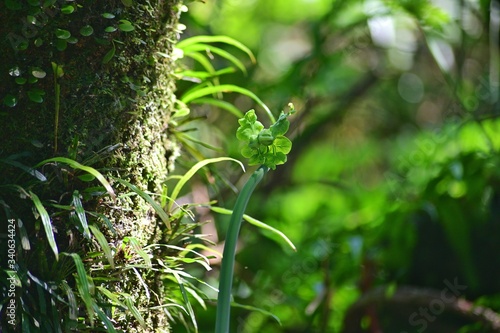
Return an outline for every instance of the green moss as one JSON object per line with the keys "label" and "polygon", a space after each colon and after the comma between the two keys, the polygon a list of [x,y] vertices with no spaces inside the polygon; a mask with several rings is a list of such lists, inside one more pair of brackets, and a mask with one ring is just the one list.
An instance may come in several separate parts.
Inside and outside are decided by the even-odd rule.
{"label": "green moss", "polygon": [[[33,162],[57,155],[66,155],[73,142],[78,141],[78,158],[82,160],[109,145],[122,144],[109,157],[93,167],[108,170],[108,174],[125,179],[144,190],[160,193],[162,181],[171,169],[179,148],[166,134],[175,101],[175,82],[172,75],[175,65],[172,60],[158,55],[158,51],[169,54],[177,37],[176,33],[180,4],[180,0],[154,1],[137,0],[131,7],[125,7],[121,1],[86,0],[77,2],[81,5],[74,13],[64,15],[52,8],[48,21],[36,27],[26,50],[15,50],[4,36],[0,36],[0,49],[5,50],[0,68],[1,91],[13,94],[18,98],[18,104],[12,108],[2,105],[5,140],[2,154],[7,155],[25,151],[32,152]],[[149,206],[139,197],[122,196],[117,203],[109,202],[100,209],[111,219],[119,233],[111,242],[118,244],[124,236],[133,236],[143,244],[158,240],[165,231],[163,223],[158,221]],[[137,288],[137,277],[133,272],[125,275],[116,288],[132,295],[139,302],[141,311],[158,304],[158,297],[147,298],[144,288]],[[51,67],[52,61],[64,67],[64,76],[57,80],[61,87],[58,143],[58,151],[54,153],[55,88]],[[23,26],[18,19],[29,14],[36,9],[26,5],[16,12],[9,9],[3,25],[12,33],[22,36]],[[8,70],[17,65],[24,76],[29,77],[30,69],[35,66],[43,69],[47,74],[45,78],[23,86],[16,84]],[[169,326],[163,310],[145,311],[146,321],[151,331],[160,328],[167,332]],[[64,51],[59,51],[53,46],[55,29],[65,29],[78,38],[77,44],[68,44]],[[105,27],[116,23],[123,18],[130,21],[135,29],[130,32],[104,33]],[[142,277],[161,298],[162,290],[159,276],[149,272]],[[123,316],[116,325],[128,332],[140,331],[133,317]],[[27,96],[27,90],[36,88],[44,91],[43,103],[33,103]],[[93,35],[86,37],[79,34],[80,28],[90,24],[94,31]],[[102,61],[114,44],[115,54],[107,64]],[[101,13],[112,13],[117,17],[111,20],[102,17]],[[42,46],[34,46],[37,39],[44,40]],[[116,186],[118,193],[127,193],[126,189]],[[0,13],[5,11],[1,2]]]}

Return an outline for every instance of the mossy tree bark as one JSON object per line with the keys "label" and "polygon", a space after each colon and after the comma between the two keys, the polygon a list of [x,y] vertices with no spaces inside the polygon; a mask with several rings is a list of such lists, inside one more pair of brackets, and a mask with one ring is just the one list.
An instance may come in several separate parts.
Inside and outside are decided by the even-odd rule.
{"label": "mossy tree bark", "polygon": [[[97,166],[108,169],[110,175],[123,178],[145,190],[157,192],[177,153],[177,148],[167,135],[169,120],[175,102],[172,52],[177,36],[177,23],[181,8],[180,0],[83,0],[73,1],[55,0],[37,1],[9,0],[0,2],[0,51],[2,60],[0,64],[0,111],[2,136],[1,157],[28,151],[33,163],[55,156],[72,157],[82,162],[106,146],[111,153]],[[116,238],[117,242],[125,236],[133,236],[144,244],[161,234],[162,223],[139,198],[121,202],[121,209],[105,208],[104,213],[111,218],[120,234]],[[135,299],[146,302],[142,308],[158,305],[158,299],[144,295],[144,289],[123,281],[121,288]],[[168,323],[160,310],[145,315],[148,328],[168,330]],[[134,330],[132,324],[123,328],[129,332]],[[154,280],[159,277],[149,276],[142,278]]]}

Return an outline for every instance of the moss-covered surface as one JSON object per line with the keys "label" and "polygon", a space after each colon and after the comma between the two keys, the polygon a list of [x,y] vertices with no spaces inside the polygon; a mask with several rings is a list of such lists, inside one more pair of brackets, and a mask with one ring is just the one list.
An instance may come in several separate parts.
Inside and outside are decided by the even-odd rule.
{"label": "moss-covered surface", "polygon": [[[73,2],[55,1],[45,8],[35,1],[30,5],[25,1],[0,1],[0,48],[2,55],[0,66],[0,117],[3,139],[0,153],[4,156],[28,151],[33,163],[54,156],[69,156],[76,151],[76,158],[82,161],[105,147],[115,146],[110,155],[93,166],[108,170],[108,174],[125,179],[144,190],[159,192],[161,182],[168,173],[177,154],[177,147],[167,136],[169,118],[175,104],[173,72],[174,64],[170,54],[177,38],[177,24],[180,11],[180,0],[153,0],[115,1],[86,0]],[[162,223],[142,200],[136,197],[124,196],[116,203],[101,206],[101,212],[110,217],[118,234],[112,242],[119,243],[124,236],[133,236],[143,244],[158,240],[165,230]],[[130,294],[140,305],[140,311],[159,304],[161,297],[160,277],[153,274],[142,276],[157,295],[148,297],[143,288],[138,288],[136,278],[125,278],[114,287]],[[150,330],[168,331],[168,323],[162,310],[143,312]],[[116,325],[128,332],[136,331],[133,317],[125,316]],[[127,32],[119,29],[120,20],[127,20],[135,29]],[[64,73],[63,77],[55,78],[52,63],[62,66]],[[58,38],[60,30],[69,31],[76,40]],[[93,35],[83,36],[80,30],[86,26],[92,26]],[[60,103],[57,134],[55,120],[57,99]],[[74,6],[72,13],[63,13],[61,8],[69,4]],[[118,28],[115,32],[105,32],[106,26]],[[103,13],[113,14],[115,18],[104,18]],[[64,42],[69,42],[64,50],[58,50]],[[56,85],[60,85],[60,93],[56,92]],[[113,48],[114,57],[108,58]]]}

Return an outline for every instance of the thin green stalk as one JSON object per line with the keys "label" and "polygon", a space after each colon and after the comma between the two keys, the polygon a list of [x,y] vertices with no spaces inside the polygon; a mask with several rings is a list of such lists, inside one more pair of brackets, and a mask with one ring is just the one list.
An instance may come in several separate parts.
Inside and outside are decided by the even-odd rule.
{"label": "thin green stalk", "polygon": [[219,291],[217,306],[216,322],[215,333],[229,333],[230,319],[231,294],[233,275],[235,256],[236,245],[240,228],[245,210],[249,200],[255,188],[262,179],[269,169],[267,166],[260,166],[252,175],[245,184],[238,196],[232,213],[224,247],[220,276]]}

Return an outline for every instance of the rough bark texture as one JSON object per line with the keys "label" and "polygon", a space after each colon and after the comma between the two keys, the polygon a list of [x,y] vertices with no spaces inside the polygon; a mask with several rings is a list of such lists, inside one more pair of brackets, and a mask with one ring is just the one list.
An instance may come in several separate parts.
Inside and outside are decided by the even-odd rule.
{"label": "rough bark texture", "polygon": [[[162,181],[167,174],[177,153],[177,147],[167,136],[167,129],[175,101],[174,90],[172,50],[177,38],[177,23],[181,8],[180,0],[127,0],[33,1],[12,0],[0,2],[0,102],[0,117],[2,133],[1,156],[29,152],[34,163],[53,156],[73,156],[81,162],[107,146],[111,153],[96,165],[107,169],[111,175],[123,178],[145,190],[158,192]],[[155,218],[150,208],[137,198],[125,198],[120,203],[120,209],[108,209],[102,213],[110,216],[120,234],[116,237],[117,241],[125,236],[135,236],[142,244],[158,238],[163,227],[161,220]],[[126,279],[118,286],[148,307],[158,305],[158,298],[145,296],[144,289],[130,284]],[[162,310],[145,314],[148,326],[159,331],[168,331],[168,324]],[[60,78],[54,74],[52,62],[61,67],[64,73]],[[143,276],[147,283],[159,283],[158,276]],[[123,329],[128,332],[136,331],[126,323],[131,318],[123,318]],[[116,32],[105,32],[106,27],[116,27]],[[73,12],[62,9],[68,5],[73,5]],[[103,18],[104,13],[114,14],[114,18]],[[92,27],[93,34],[87,37],[88,26]],[[134,28],[131,32],[127,23],[126,19]],[[69,39],[64,30],[72,33]],[[157,291],[161,299],[161,287]]]}

